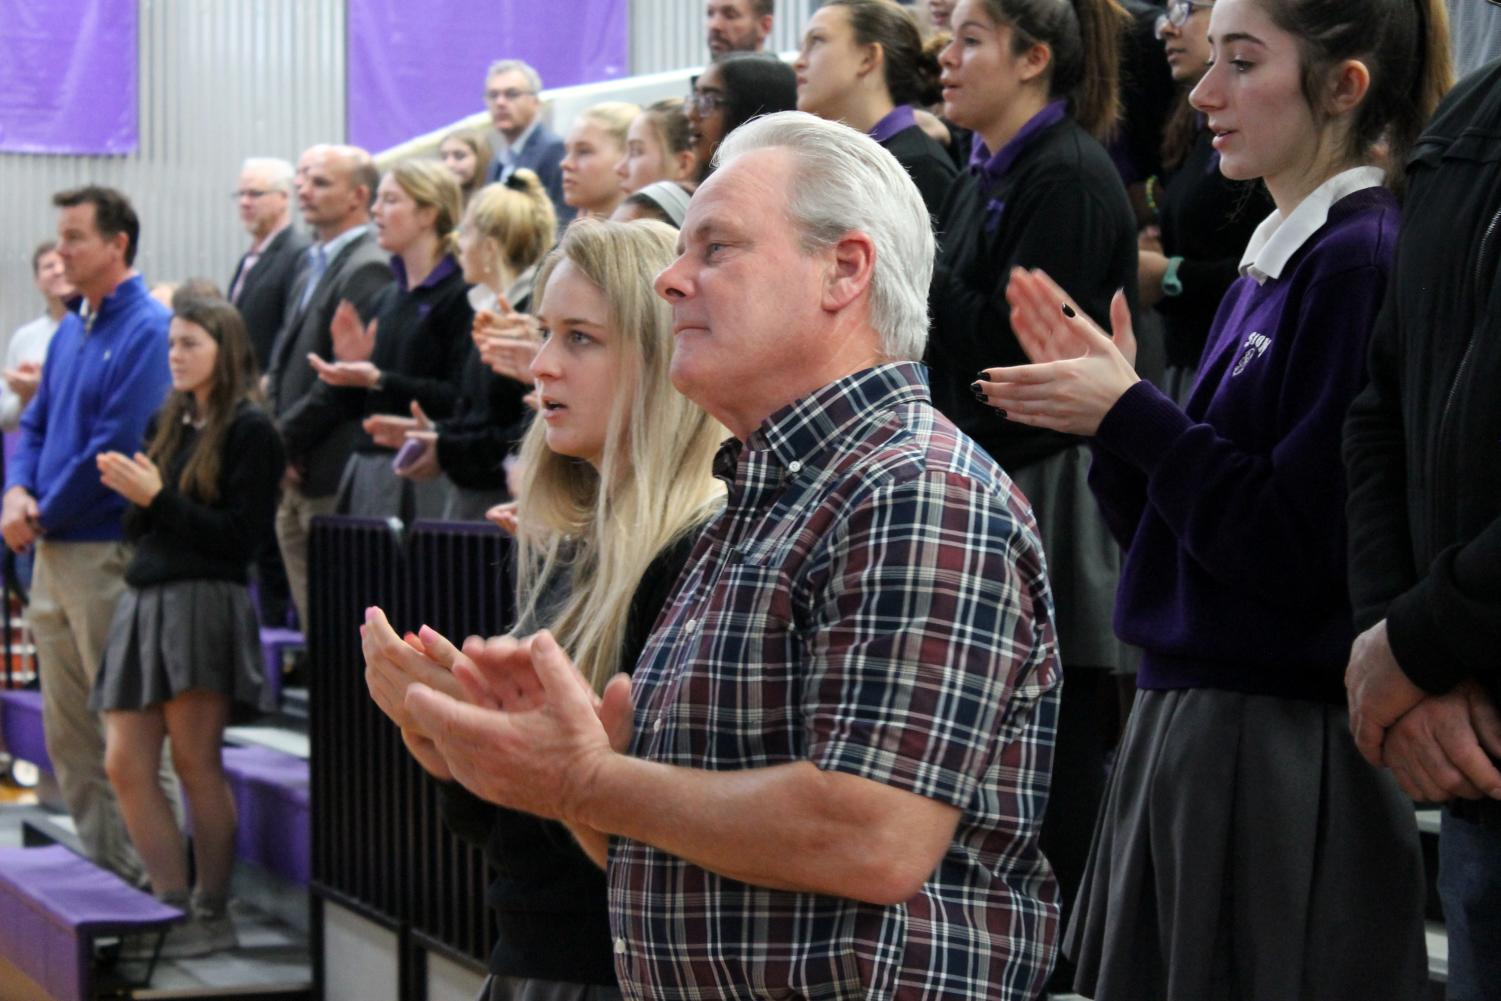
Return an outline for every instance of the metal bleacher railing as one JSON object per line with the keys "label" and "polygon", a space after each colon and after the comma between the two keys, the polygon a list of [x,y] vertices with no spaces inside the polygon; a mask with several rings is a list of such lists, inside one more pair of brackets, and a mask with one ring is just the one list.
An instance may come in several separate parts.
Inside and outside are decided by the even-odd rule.
{"label": "metal bleacher railing", "polygon": [[[397,998],[422,998],[420,955],[430,950],[481,969],[496,939],[496,929],[483,897],[489,881],[481,852],[452,835],[441,823],[438,788],[408,756],[397,730],[375,707],[366,690],[358,627],[368,606],[380,605],[398,630],[415,630],[424,623],[452,637],[498,634],[509,628],[513,606],[510,540],[488,524],[418,523],[406,530],[396,521],[333,517],[315,519],[310,550],[310,622],[308,630],[314,897],[346,908],[396,934],[402,973]],[[315,906],[313,955],[315,982],[324,982]]]}

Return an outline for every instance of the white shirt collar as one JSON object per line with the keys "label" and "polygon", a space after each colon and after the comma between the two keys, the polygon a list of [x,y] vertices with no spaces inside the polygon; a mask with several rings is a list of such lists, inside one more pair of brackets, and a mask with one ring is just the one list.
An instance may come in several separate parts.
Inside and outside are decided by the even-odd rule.
{"label": "white shirt collar", "polygon": [[494,310],[498,302],[498,295],[484,283],[477,283],[469,288],[466,294],[469,304],[476,313],[487,310]]}
{"label": "white shirt collar", "polygon": [[321,245],[328,262],[332,263],[333,258],[345,247],[365,233],[369,228],[369,223],[354,226]]}
{"label": "white shirt collar", "polygon": [[1239,264],[1240,274],[1251,276],[1259,285],[1279,277],[1286,264],[1305,242],[1326,223],[1331,206],[1351,193],[1380,185],[1384,182],[1384,169],[1367,165],[1346,170],[1328,179],[1302,200],[1284,220],[1280,210],[1272,213],[1257,227]]}
{"label": "white shirt collar", "polygon": [[508,160],[520,155],[541,123],[540,113],[532,122],[517,138],[514,142],[508,141],[503,133],[496,132],[500,139],[501,145],[500,154]]}

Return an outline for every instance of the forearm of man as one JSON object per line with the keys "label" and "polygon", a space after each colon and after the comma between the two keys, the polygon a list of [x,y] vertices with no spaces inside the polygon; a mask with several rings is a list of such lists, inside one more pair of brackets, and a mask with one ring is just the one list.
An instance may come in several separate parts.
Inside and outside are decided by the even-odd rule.
{"label": "forearm of man", "polygon": [[614,754],[601,764],[574,811],[575,821],[596,830],[636,839],[724,876],[773,889],[841,896],[878,904],[906,901],[922,887],[951,843],[960,813],[955,807],[854,775],[822,771],[810,762],[722,772],[682,768]]}

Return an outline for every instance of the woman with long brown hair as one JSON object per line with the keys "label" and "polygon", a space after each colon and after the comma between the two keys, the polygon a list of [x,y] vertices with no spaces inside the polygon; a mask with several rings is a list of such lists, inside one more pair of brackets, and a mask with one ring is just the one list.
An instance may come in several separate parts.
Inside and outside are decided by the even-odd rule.
{"label": "woman with long brown hair", "polygon": [[[137,549],[126,570],[128,589],[118,604],[89,707],[105,715],[106,767],[130,835],[159,898],[190,912],[189,921],[170,930],[162,955],[189,956],[233,946],[237,940],[226,908],[234,856],[236,807],[222,767],[221,743],[233,704],[257,706],[262,686],[258,626],[247,588],[248,563],[272,540],[278,489],[285,463],[278,432],[254,401],[256,378],[249,340],[237,311],[221,298],[178,294],[168,336],[173,390],[149,429],[146,450],[130,457],[111,451],[96,457],[103,484],[129,500],[125,531]],[[193,817],[196,881],[190,897],[185,842],[158,777],[163,741],[169,736],[173,763]]]}

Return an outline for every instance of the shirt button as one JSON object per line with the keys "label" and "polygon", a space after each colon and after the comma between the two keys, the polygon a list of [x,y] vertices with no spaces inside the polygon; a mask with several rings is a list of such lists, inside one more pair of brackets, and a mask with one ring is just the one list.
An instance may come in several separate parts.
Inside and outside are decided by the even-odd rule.
{"label": "shirt button", "polygon": [[614,952],[618,955],[623,955],[627,952],[626,942],[623,937],[617,937],[614,942]]}
{"label": "shirt button", "polygon": [[696,630],[698,622],[696,618],[692,618],[686,622],[684,627],[685,631],[690,633]]}
{"label": "shirt button", "polygon": [[802,463],[797,460],[793,460],[788,465],[788,470],[794,474],[798,473],[802,468]]}
{"label": "shirt button", "polygon": [[662,729],[663,721],[660,716],[653,721],[653,731],[658,732]]}

